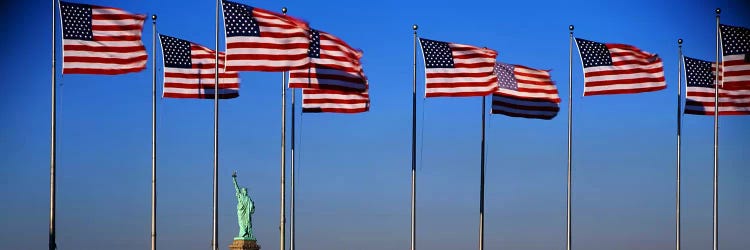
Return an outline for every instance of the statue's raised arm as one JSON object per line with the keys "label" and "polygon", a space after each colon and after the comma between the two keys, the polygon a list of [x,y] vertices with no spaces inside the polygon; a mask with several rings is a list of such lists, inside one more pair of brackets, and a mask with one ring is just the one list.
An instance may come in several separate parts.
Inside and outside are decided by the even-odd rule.
{"label": "statue's raised arm", "polygon": [[233,179],[234,186],[236,191],[236,194],[239,194],[240,193],[240,189],[237,183],[236,179],[237,175],[235,170],[232,175]]}

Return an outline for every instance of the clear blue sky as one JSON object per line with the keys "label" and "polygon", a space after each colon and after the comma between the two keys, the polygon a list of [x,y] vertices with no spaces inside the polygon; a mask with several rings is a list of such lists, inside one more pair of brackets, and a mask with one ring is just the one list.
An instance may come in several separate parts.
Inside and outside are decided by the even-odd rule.
{"label": "clear blue sky", "polygon": [[[314,27],[336,35],[364,51],[363,63],[371,84],[372,111],[358,115],[306,114],[299,118],[297,237],[298,249],[409,249],[412,23],[420,24],[419,34],[426,38],[486,46],[499,51],[498,61],[552,70],[552,76],[564,98],[559,116],[550,121],[493,116],[488,120],[488,146],[486,222],[486,249],[542,250],[565,248],[566,121],[568,98],[568,24],[576,25],[576,36],[600,42],[628,43],[663,57],[668,88],[664,91],[635,95],[582,97],[582,69],[576,52],[573,59],[574,133],[573,243],[576,250],[670,249],[674,242],[675,139],[678,38],[685,39],[684,52],[689,56],[712,61],[715,47],[714,7],[723,8],[722,23],[750,27],[749,5],[740,1],[569,1],[565,2],[515,1],[240,1],[277,12],[285,5],[291,14],[305,19]],[[58,191],[57,228],[59,249],[147,249],[150,239],[151,63],[144,72],[117,76],[58,75]],[[47,1],[6,1],[2,3],[3,87],[0,109],[0,249],[46,249],[49,199],[49,167],[51,4]],[[477,241],[479,178],[480,98],[418,98],[421,152],[418,174],[418,245],[419,249],[474,249]],[[278,249],[280,122],[280,73],[242,72],[241,98],[222,102],[220,124],[220,246],[225,249],[237,231],[231,172],[237,169],[241,185],[248,186],[257,206],[253,224],[263,249]],[[158,99],[158,243],[161,249],[208,249],[211,241],[213,101]],[[750,243],[750,183],[750,117],[721,117],[720,128],[720,237],[722,250],[745,249]],[[708,249],[711,245],[712,172],[712,117],[685,116],[683,131],[683,250]],[[158,31],[214,47],[214,1],[119,1],[89,0],[85,3],[119,7],[137,13],[158,14]],[[144,30],[144,43],[151,52],[152,29],[149,20]],[[418,95],[423,96],[424,82],[420,54]],[[159,74],[161,78],[161,55],[157,53]]]}

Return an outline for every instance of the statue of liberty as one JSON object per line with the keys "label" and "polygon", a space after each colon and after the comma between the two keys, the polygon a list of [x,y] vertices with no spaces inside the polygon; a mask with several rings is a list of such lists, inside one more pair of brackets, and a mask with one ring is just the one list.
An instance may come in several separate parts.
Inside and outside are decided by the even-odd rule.
{"label": "statue of liberty", "polygon": [[249,196],[247,188],[238,186],[236,179],[236,172],[233,172],[232,176],[236,192],[237,202],[237,212],[239,228],[239,235],[234,239],[252,240],[256,240],[253,234],[252,225],[252,215],[254,212],[254,204],[253,200]]}

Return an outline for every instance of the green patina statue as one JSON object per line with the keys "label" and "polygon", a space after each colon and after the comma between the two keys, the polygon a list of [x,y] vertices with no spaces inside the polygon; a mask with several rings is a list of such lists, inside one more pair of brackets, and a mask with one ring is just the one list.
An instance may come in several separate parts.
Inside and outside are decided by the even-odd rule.
{"label": "green patina statue", "polygon": [[253,234],[252,225],[252,215],[254,211],[255,206],[253,201],[249,195],[246,187],[240,187],[237,183],[236,178],[237,176],[235,171],[232,175],[236,192],[236,196],[238,201],[237,206],[237,212],[239,228],[239,232],[238,237],[235,237],[235,239],[249,240],[256,240]]}

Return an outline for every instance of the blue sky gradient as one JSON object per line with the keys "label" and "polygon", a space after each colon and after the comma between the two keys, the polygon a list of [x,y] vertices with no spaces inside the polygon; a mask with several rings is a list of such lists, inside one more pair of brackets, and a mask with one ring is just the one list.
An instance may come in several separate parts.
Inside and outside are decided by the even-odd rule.
{"label": "blue sky gradient", "polygon": [[[297,247],[302,250],[329,249],[409,249],[412,65],[413,42],[411,24],[418,24],[420,37],[489,47],[499,51],[498,61],[551,70],[563,100],[559,116],[549,122],[492,115],[487,121],[486,249],[548,250],[564,248],[568,73],[568,24],[576,25],[575,36],[595,41],[630,44],[663,57],[668,88],[662,91],[635,95],[583,97],[582,67],[576,51],[573,60],[574,143],[573,242],[575,250],[671,249],[674,244],[675,140],[678,61],[677,38],[684,38],[684,55],[707,60],[715,58],[715,7],[723,8],[722,23],[750,28],[749,3],[742,1],[532,1],[281,1],[239,1],[276,12],[286,5],[290,14],[309,21],[313,27],[336,35],[364,52],[363,64],[370,81],[371,111],[360,115],[306,114],[297,117]],[[150,241],[151,129],[151,62],[143,72],[117,76],[61,75],[61,50],[58,36],[57,109],[58,140],[57,175],[57,242],[59,249],[147,249]],[[47,244],[49,189],[50,81],[52,7],[49,1],[2,2],[4,60],[1,68],[5,78],[0,106],[0,249],[45,249]],[[418,59],[418,249],[471,249],[477,246],[479,191],[480,98],[424,98],[424,73],[421,54]],[[220,102],[220,246],[225,249],[237,231],[231,172],[237,170],[240,184],[248,187],[257,205],[253,221],[259,243],[266,249],[278,249],[280,150],[281,73],[241,72],[240,98]],[[161,249],[209,249],[211,238],[213,151],[213,103],[209,100],[161,99],[157,99],[158,145],[158,244]],[[720,119],[720,241],[722,250],[746,250],[750,228],[750,163],[750,116],[733,116]],[[683,116],[683,250],[708,249],[712,244],[713,117]],[[157,31],[214,48],[215,1],[122,1],[90,0],[85,3],[123,8],[135,13],[159,14]],[[152,29],[148,20],[142,37],[151,57]],[[161,53],[156,53],[158,82],[162,74]]]}

